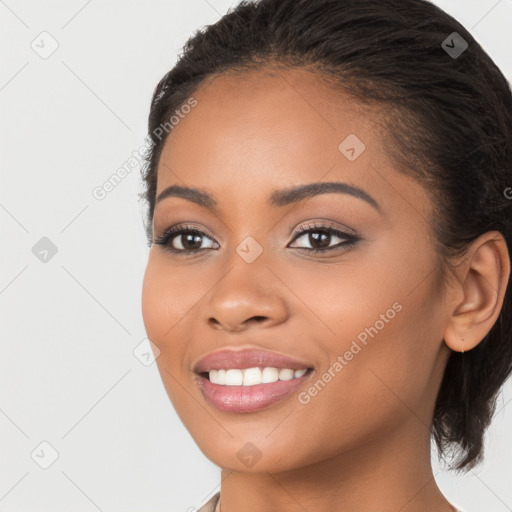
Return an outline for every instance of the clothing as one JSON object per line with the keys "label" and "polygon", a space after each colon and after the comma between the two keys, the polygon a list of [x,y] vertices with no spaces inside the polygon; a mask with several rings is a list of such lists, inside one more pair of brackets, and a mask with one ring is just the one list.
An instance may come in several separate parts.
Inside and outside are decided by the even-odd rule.
{"label": "clothing", "polygon": [[219,491],[206,502],[197,512],[219,512],[218,509],[220,495],[220,491]]}
{"label": "clothing", "polygon": [[[197,512],[219,512],[220,491],[219,491],[206,502]],[[456,512],[464,512],[461,508],[456,508]]]}

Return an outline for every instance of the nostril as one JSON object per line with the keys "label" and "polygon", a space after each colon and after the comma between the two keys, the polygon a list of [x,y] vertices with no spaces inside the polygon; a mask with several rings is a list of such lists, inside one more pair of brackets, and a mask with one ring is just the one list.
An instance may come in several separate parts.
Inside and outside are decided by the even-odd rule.
{"label": "nostril", "polygon": [[261,323],[267,320],[268,317],[264,316],[254,316],[245,321],[244,323]]}

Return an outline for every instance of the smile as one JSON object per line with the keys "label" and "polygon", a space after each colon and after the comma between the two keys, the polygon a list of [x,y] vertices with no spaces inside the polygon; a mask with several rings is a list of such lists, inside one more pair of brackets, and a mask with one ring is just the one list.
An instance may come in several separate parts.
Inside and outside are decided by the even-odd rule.
{"label": "smile", "polygon": [[308,368],[296,370],[286,368],[266,367],[262,368],[258,367],[243,369],[228,369],[210,370],[208,373],[209,381],[212,383],[227,386],[249,386],[272,383],[279,381],[287,381],[292,379],[301,377],[307,372]]}
{"label": "smile", "polygon": [[218,410],[233,413],[249,413],[268,408],[298,392],[313,372],[312,368],[294,370],[285,368],[265,367],[255,367],[242,370],[234,368],[214,370],[200,374],[197,379],[201,392],[207,403]]}

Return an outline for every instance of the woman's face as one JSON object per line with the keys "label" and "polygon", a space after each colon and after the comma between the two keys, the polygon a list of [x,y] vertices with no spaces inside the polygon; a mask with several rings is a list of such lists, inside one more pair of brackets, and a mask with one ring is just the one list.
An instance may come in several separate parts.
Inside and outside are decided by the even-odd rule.
{"label": "woman's face", "polygon": [[[157,197],[170,186],[195,188],[212,197],[209,206],[171,192],[155,204],[153,231],[156,240],[170,227],[179,225],[205,233],[174,234],[165,245],[152,244],[144,280],[142,302],[144,322],[149,339],[159,348],[158,367],[168,394],[181,420],[205,455],[218,466],[241,471],[285,471],[351,452],[359,447],[380,445],[398,437],[429,439],[429,425],[448,350],[442,339],[449,313],[439,283],[440,272],[431,238],[431,202],[423,188],[410,178],[398,173],[385,153],[385,138],[377,129],[377,113],[323,83],[304,70],[285,70],[270,76],[259,72],[243,75],[222,75],[203,84],[193,96],[197,102],[174,126],[166,142],[158,167]],[[239,386],[235,379],[244,377],[242,371],[229,371],[231,385],[211,383],[194,371],[202,357],[222,349],[240,350],[249,348],[273,352],[298,361],[297,367],[277,362],[265,375],[279,375],[279,368],[311,368],[304,376],[272,383]],[[285,193],[295,187],[324,183],[347,184],[354,188],[315,189],[308,195]],[[221,364],[225,370],[272,366],[271,362],[254,360]]]}

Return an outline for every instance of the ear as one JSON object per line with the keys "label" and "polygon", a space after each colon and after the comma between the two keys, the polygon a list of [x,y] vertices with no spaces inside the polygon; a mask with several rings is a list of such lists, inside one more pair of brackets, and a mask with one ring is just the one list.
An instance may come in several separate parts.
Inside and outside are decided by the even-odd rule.
{"label": "ear", "polygon": [[510,274],[510,260],[505,239],[499,231],[491,231],[482,235],[474,241],[460,264],[456,266],[457,282],[453,296],[455,306],[444,333],[444,341],[449,348],[458,352],[468,351],[478,345],[489,332],[497,320],[501,310]]}

